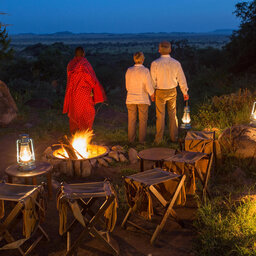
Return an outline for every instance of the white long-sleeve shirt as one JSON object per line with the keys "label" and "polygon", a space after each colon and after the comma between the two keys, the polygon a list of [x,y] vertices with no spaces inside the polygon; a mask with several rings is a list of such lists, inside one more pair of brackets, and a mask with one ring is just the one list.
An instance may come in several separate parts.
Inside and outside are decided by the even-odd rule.
{"label": "white long-sleeve shirt", "polygon": [[149,95],[152,95],[154,92],[154,88],[152,79],[148,68],[145,67],[141,64],[135,64],[135,65],[129,68],[128,69],[125,76],[126,82],[126,87],[127,93],[126,104],[146,104],[150,105]]}
{"label": "white long-sleeve shirt", "polygon": [[188,88],[185,76],[182,68],[180,63],[169,55],[161,55],[161,57],[152,62],[150,72],[155,85],[156,89],[170,89],[175,88],[179,84],[181,90],[183,94],[187,94]]}

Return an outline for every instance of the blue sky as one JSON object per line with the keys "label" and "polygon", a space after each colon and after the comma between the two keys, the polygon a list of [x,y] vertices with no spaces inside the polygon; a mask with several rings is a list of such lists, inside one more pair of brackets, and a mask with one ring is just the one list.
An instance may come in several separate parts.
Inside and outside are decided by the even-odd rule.
{"label": "blue sky", "polygon": [[236,0],[136,0],[37,0],[0,0],[0,12],[7,12],[9,15],[0,15],[1,22],[14,25],[7,28],[10,33],[52,33],[60,31],[69,31],[77,33],[83,32],[87,33],[91,32],[98,33],[103,32],[120,33],[159,32],[205,32],[212,31],[216,29],[236,29],[240,21],[232,14],[235,9]]}

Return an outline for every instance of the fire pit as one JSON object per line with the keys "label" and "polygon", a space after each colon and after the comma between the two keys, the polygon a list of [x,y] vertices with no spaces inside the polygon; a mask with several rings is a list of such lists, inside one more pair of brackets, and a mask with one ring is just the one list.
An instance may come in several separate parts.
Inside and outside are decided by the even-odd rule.
{"label": "fire pit", "polygon": [[76,176],[81,176],[85,177],[91,175],[91,160],[101,158],[108,154],[109,150],[107,147],[98,145],[90,144],[93,136],[94,135],[92,130],[88,130],[84,132],[77,132],[70,140],[65,134],[59,144],[51,145],[52,151],[52,157],[53,161],[55,160],[59,160],[58,162],[60,166],[59,168],[65,173],[71,176],[75,175]]}

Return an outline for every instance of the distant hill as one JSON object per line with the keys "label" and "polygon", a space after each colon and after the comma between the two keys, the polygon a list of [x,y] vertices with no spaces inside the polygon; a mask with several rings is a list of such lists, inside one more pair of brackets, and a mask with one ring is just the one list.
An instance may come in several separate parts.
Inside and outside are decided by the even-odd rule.
{"label": "distant hill", "polygon": [[215,30],[211,32],[209,32],[210,34],[223,35],[232,35],[232,33],[236,30],[232,29],[217,29],[219,30]]}
{"label": "distant hill", "polygon": [[97,36],[105,35],[118,36],[123,35],[121,36],[132,35],[198,35],[207,34],[226,35],[230,35],[233,33],[234,29],[218,29],[213,31],[207,32],[153,32],[133,33],[110,33],[104,32],[100,33],[86,32],[88,33],[83,32],[79,33],[75,33],[68,31],[63,31],[52,33],[45,33],[41,34],[31,33],[24,33],[12,34],[10,35],[16,37],[19,36],[53,36],[51,37],[58,36],[79,36],[83,35],[87,36],[92,35]]}

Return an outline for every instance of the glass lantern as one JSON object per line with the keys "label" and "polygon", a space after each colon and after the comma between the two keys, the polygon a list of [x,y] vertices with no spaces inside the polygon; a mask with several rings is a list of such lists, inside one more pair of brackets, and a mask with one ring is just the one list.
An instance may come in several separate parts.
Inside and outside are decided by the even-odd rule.
{"label": "glass lantern", "polygon": [[251,123],[251,125],[256,127],[256,101],[255,103],[254,101],[253,106],[250,119],[251,121],[250,125]]}
{"label": "glass lantern", "polygon": [[184,108],[184,115],[183,113],[181,128],[184,129],[191,129],[191,123],[190,125],[191,120],[190,115],[190,109],[188,105],[188,101],[186,101],[186,104]]}
{"label": "glass lantern", "polygon": [[16,142],[17,150],[17,162],[21,169],[25,170],[25,171],[34,169],[35,167],[35,157],[33,143],[32,139],[31,138],[30,139],[28,134],[21,134]]}

